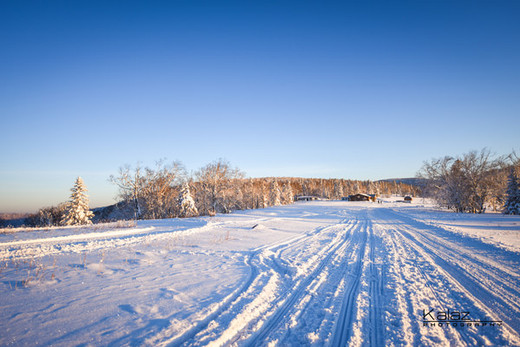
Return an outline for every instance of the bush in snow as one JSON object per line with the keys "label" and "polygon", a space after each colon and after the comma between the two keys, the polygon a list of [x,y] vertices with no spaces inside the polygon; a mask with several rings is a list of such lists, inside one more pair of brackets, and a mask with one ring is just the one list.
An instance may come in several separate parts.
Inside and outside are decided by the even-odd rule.
{"label": "bush in snow", "polygon": [[35,217],[33,222],[34,226],[55,226],[60,225],[62,220],[67,212],[67,203],[62,203],[57,206],[48,207],[40,209]]}
{"label": "bush in snow", "polygon": [[89,202],[88,197],[86,194],[87,189],[81,177],[78,177],[72,190],[71,199],[67,206],[67,210],[62,220],[62,225],[73,225],[92,224],[91,220],[94,215],[89,209]]}

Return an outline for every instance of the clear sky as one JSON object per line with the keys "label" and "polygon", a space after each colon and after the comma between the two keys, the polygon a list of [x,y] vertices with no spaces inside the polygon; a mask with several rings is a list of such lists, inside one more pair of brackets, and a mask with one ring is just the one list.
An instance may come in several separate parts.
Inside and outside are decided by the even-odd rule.
{"label": "clear sky", "polygon": [[152,165],[157,159],[179,160],[192,171],[222,156],[251,177],[274,176],[373,179],[414,176],[425,160],[446,155],[456,155],[486,147],[500,155],[519,149],[520,79],[520,1],[358,1],[354,2],[306,1],[42,1],[4,0],[0,2],[0,212],[31,211],[67,200],[76,176],[84,177],[93,207],[114,203],[116,189],[106,180],[124,164]]}

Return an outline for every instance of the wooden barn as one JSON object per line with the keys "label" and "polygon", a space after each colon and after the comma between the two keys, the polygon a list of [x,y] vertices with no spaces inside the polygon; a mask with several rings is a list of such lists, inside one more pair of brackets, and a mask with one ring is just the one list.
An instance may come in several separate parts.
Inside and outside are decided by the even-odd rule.
{"label": "wooden barn", "polygon": [[366,194],[357,193],[357,194],[350,195],[348,198],[348,201],[370,201],[372,200],[370,195]]}

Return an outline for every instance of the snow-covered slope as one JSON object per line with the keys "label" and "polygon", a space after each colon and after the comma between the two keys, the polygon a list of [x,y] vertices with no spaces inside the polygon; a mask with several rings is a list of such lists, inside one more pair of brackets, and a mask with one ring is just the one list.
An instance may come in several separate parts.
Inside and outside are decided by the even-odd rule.
{"label": "snow-covered slope", "polygon": [[[382,204],[329,201],[321,201],[201,218],[143,221],[133,228],[100,227],[62,228],[0,235],[0,345],[251,345],[402,345],[520,345],[520,217],[496,215],[459,215],[435,210],[430,206],[415,203],[410,205],[387,201]],[[451,323],[441,313],[449,311]]]}

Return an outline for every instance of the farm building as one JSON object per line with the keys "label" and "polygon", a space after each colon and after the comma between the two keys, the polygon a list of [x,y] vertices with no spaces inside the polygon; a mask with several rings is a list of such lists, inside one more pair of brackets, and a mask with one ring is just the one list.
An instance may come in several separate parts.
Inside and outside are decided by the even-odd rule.
{"label": "farm building", "polygon": [[348,201],[371,201],[371,196],[367,194],[363,194],[360,193],[351,195],[348,197]]}

